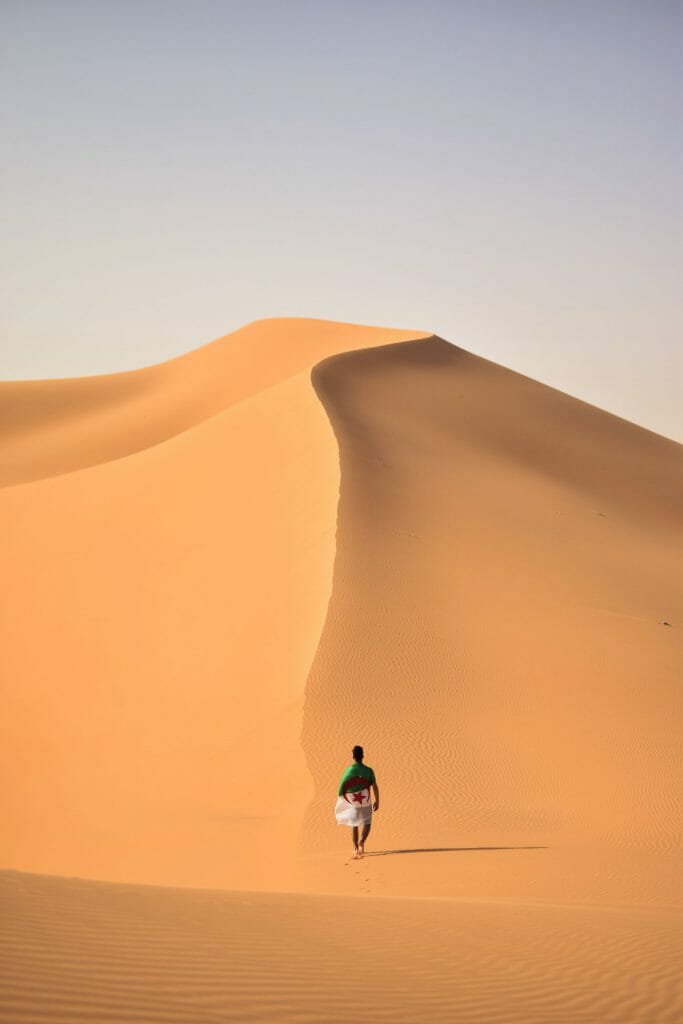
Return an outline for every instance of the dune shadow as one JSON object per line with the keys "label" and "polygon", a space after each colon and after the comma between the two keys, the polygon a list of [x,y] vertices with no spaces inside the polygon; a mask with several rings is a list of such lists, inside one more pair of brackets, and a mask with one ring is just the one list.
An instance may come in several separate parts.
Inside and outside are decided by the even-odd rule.
{"label": "dune shadow", "polygon": [[494,851],[535,850],[546,849],[549,847],[543,846],[481,846],[479,847],[445,848],[421,848],[374,851],[369,851],[364,854],[364,857],[393,855],[398,854],[409,854],[431,852],[461,852]]}

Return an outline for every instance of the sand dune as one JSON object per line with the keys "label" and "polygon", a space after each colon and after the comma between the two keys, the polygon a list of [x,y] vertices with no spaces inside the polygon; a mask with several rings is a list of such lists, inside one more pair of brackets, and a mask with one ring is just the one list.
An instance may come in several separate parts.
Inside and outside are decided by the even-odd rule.
{"label": "sand dune", "polygon": [[[308,320],[263,320],[161,366],[98,378],[2,384],[3,692],[0,818],[8,823],[2,856],[6,897],[27,941],[9,942],[17,973],[6,1020],[92,1020],[342,1020],[344,992],[333,973],[366,928],[365,959],[379,948],[380,982],[368,1020],[674,1021],[669,969],[673,908],[680,904],[680,539],[683,481],[681,446],[424,333]],[[348,862],[350,836],[331,817],[337,781],[353,742],[363,742],[383,796],[365,861]],[[206,895],[41,878],[24,872],[234,892]],[[59,973],[46,953],[61,927],[70,945]],[[241,931],[248,936],[228,970],[219,950]],[[262,964],[267,947],[275,981],[264,991]],[[210,909],[210,944],[198,937]],[[259,907],[247,923],[238,907]],[[93,958],[77,965],[91,938]]]}

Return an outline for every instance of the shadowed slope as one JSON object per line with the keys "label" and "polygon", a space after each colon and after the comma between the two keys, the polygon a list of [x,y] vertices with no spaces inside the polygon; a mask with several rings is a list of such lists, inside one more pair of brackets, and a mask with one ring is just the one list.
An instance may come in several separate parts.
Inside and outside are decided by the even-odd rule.
{"label": "shadowed slope", "polygon": [[368,849],[521,845],[550,847],[545,851],[453,859],[383,858],[381,876],[373,870],[373,891],[668,903],[677,898],[675,847],[679,832],[677,773],[681,609],[676,551],[683,496],[681,446],[434,338],[336,356],[317,366],[312,379],[338,437],[342,477],[332,598],[306,691],[303,743],[317,789],[301,838],[312,855],[307,876],[346,886],[331,865],[351,837],[332,823],[333,786],[355,743],[362,743],[379,779],[382,803]]}

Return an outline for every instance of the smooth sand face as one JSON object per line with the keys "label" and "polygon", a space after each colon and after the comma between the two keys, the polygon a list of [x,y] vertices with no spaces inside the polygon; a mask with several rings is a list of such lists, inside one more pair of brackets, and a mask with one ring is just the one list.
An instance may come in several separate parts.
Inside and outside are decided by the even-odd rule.
{"label": "smooth sand face", "polygon": [[[51,409],[61,404],[61,391],[87,393],[76,381],[42,382],[46,413],[20,422],[10,440],[12,470],[22,476],[39,463],[53,475],[0,492],[0,513],[5,544],[3,610],[7,686],[0,757],[3,774],[14,783],[3,792],[0,814],[14,825],[3,846],[6,865],[40,871],[165,884],[265,887],[284,885],[292,872],[300,823],[314,787],[300,742],[305,683],[323,625],[331,588],[339,482],[338,453],[333,431],[310,382],[310,365],[334,350],[410,337],[411,333],[305,321],[263,321],[160,367],[90,381],[102,402],[102,418],[64,403],[59,429],[78,441],[60,448],[51,434]],[[98,429],[106,441],[104,461],[92,466],[92,438]],[[180,431],[159,444],[154,441],[161,423]],[[225,381],[224,408],[217,409],[218,381]],[[7,384],[16,403],[22,384]],[[81,469],[64,472],[78,458]]]}
{"label": "smooth sand face", "polygon": [[[4,541],[2,778],[3,868],[120,882],[301,893],[297,950],[352,957],[344,899],[390,897],[367,923],[382,955],[385,1008],[392,1005],[392,971],[412,979],[431,1020],[675,1020],[662,950],[675,940],[671,908],[679,903],[680,599],[681,448],[674,443],[425,334],[308,320],[263,320],[161,367],[98,378],[0,385],[6,439],[0,519]],[[6,894],[26,933],[14,1019],[43,1019],[20,995],[31,974],[62,1005],[46,978],[32,899],[84,922],[83,893],[68,882],[7,875]],[[357,741],[378,775],[382,801],[363,862],[349,862],[350,836],[332,817],[337,781]],[[280,1007],[251,1012],[268,966],[256,934],[281,928],[282,904],[263,894],[243,965],[255,984],[243,988],[234,1019],[306,1019],[305,971],[293,996],[278,973],[268,996]],[[446,973],[449,955],[473,966],[467,990],[406,969],[412,914],[415,928]],[[164,892],[109,887],[94,932],[103,935],[122,898],[154,928],[162,928]],[[510,942],[528,950],[517,974],[525,998],[511,1010],[506,985],[484,985],[488,962],[507,978]],[[165,976],[149,971],[142,1003],[129,1005],[130,1020],[164,994]],[[331,989],[318,993],[318,1020],[346,1019]],[[457,899],[433,919],[412,902],[415,897]],[[564,974],[580,978],[578,1003],[557,1004]],[[115,1005],[106,985],[92,995],[92,1021]],[[377,1008],[371,1020],[415,1020],[407,994],[399,1014]],[[554,966],[533,967],[535,943],[555,953]],[[227,930],[234,911],[216,895],[212,906]],[[178,955],[189,967],[199,948],[190,934]],[[604,946],[598,979],[590,972],[598,943]],[[199,980],[187,973],[189,1006]],[[621,943],[627,907],[631,945]],[[201,921],[201,912],[190,902],[187,921]],[[641,970],[622,983],[629,959]]]}

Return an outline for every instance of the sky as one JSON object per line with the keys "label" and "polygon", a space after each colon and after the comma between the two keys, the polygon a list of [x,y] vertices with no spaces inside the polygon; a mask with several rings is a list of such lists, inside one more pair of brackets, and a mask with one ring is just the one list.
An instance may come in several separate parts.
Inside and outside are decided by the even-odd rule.
{"label": "sky", "polygon": [[186,0],[1,0],[0,123],[5,151],[2,172],[0,379],[79,376],[134,369],[180,355],[261,316],[305,316],[434,332],[459,346],[670,437],[683,439],[682,273],[683,261],[682,4],[668,0],[392,0]]}

